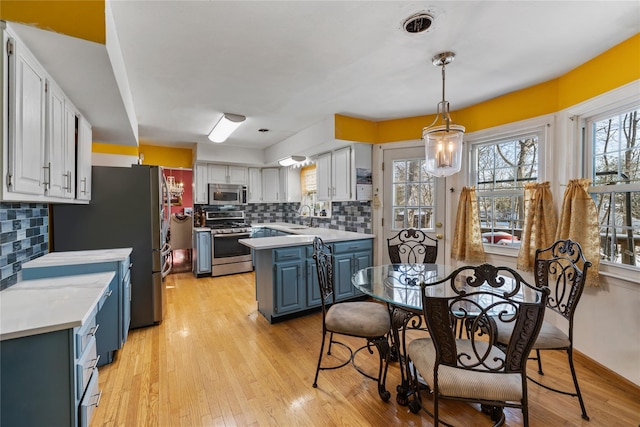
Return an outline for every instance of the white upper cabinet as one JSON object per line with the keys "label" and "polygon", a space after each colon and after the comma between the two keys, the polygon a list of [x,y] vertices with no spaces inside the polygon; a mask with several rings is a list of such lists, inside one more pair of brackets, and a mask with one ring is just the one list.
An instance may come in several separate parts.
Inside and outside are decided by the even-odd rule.
{"label": "white upper cabinet", "polygon": [[76,196],[78,200],[91,201],[91,179],[92,171],[91,166],[92,158],[92,127],[84,117],[80,116],[78,120],[77,170],[76,177]]}
{"label": "white upper cabinet", "polygon": [[[91,146],[89,141],[89,154],[84,153],[80,147],[78,121],[80,114],[63,92],[22,42],[2,23],[0,27],[3,40],[0,59],[2,74],[3,93],[7,93],[6,102],[2,106],[0,123],[8,123],[2,126],[2,153],[3,171],[0,199],[13,201],[72,202],[90,200],[86,196],[90,191]],[[86,195],[76,198],[76,172],[88,168],[89,174],[84,186]],[[78,161],[76,157],[76,144],[78,144]]]}
{"label": "white upper cabinet", "polygon": [[352,193],[352,177],[351,154],[351,146],[332,152],[332,188],[333,192],[332,197],[332,201],[346,201],[353,200],[354,196]]}
{"label": "white upper cabinet", "polygon": [[262,174],[260,168],[248,168],[248,192],[247,203],[260,203],[262,200]]}
{"label": "white upper cabinet", "polygon": [[[29,51],[4,31],[3,42],[3,49],[7,50],[8,58],[8,76],[3,76],[3,85],[9,91],[8,104],[9,113],[3,110],[3,122],[8,116],[9,120],[8,139],[8,150],[3,150],[8,156],[8,168],[5,176],[6,184],[3,189],[7,189],[11,192],[32,195],[44,195],[45,189],[44,173],[45,161],[45,140],[46,106],[45,95],[46,73]],[[3,59],[7,58],[3,53]]]}
{"label": "white upper cabinet", "polygon": [[65,97],[63,92],[51,81],[47,81],[46,90],[47,95],[46,112],[47,110],[45,157],[45,182],[47,186],[46,195],[59,198],[75,199],[75,184],[73,177],[75,171],[76,123],[76,118],[78,114],[75,108]]}
{"label": "white upper cabinet", "polygon": [[208,204],[208,165],[201,163],[196,163],[194,166],[194,170],[193,175],[194,179],[193,186],[193,204]]}
{"label": "white upper cabinet", "polygon": [[220,184],[221,183],[243,185],[247,185],[247,167],[215,164],[208,164],[208,182]]}
{"label": "white upper cabinet", "polygon": [[228,183],[230,184],[247,185],[247,181],[248,169],[247,167],[235,166],[228,166],[227,169],[228,179]]}
{"label": "white upper cabinet", "polygon": [[262,202],[267,203],[273,203],[282,202],[281,198],[279,179],[279,168],[263,168],[262,171]]}
{"label": "white upper cabinet", "polygon": [[301,192],[300,169],[294,168],[284,167],[280,169],[280,186],[281,202],[290,202],[301,203]]}
{"label": "white upper cabinet", "polygon": [[352,201],[357,199],[356,190],[357,168],[361,168],[369,171],[371,170],[371,145],[367,144],[353,144],[353,146],[349,146],[332,152],[323,154],[319,156],[316,162],[317,198],[320,201]]}
{"label": "white upper cabinet", "polygon": [[332,159],[331,153],[326,153],[318,156],[316,163],[316,171],[317,199],[320,201],[330,201],[332,196],[331,157]]}

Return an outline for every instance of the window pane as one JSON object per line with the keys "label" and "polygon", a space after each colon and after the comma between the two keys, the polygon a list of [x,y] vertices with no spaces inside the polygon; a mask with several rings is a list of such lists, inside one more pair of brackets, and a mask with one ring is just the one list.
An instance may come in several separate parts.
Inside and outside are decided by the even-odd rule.
{"label": "window pane", "polygon": [[407,160],[407,168],[408,172],[407,181],[410,182],[419,182],[420,180],[420,163],[421,163],[419,159],[415,159],[411,160]]}
{"label": "window pane", "polygon": [[394,161],[393,164],[393,182],[396,183],[400,182],[404,182],[406,178],[406,162],[403,160],[399,161]]}
{"label": "window pane", "polygon": [[393,225],[394,229],[400,229],[405,228],[405,209],[403,208],[394,208],[393,211]]}
{"label": "window pane", "polygon": [[405,187],[404,183],[402,184],[393,184],[393,202],[394,206],[405,205]]}
{"label": "window pane", "polygon": [[474,155],[476,160],[475,183],[478,196],[481,227],[485,243],[513,246],[517,246],[520,241],[524,219],[523,192],[524,184],[528,182],[534,182],[538,180],[538,149],[539,139],[537,135],[529,135],[474,147]]}
{"label": "window pane", "polygon": [[399,229],[408,227],[433,228],[432,223],[433,208],[435,201],[435,179],[425,172],[426,163],[424,159],[409,159],[405,160],[394,160],[393,165],[393,216],[393,229]]}

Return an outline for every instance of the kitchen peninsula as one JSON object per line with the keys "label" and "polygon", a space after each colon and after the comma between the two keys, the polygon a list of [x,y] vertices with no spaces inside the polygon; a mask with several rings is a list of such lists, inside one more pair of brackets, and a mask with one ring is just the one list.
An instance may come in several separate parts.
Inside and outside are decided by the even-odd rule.
{"label": "kitchen peninsula", "polygon": [[351,276],[358,270],[372,265],[373,234],[368,234],[322,228],[315,228],[297,224],[281,223],[255,224],[251,225],[256,231],[254,235],[267,235],[273,237],[265,237],[242,239],[239,242],[253,249],[256,283],[256,296],[258,303],[258,311],[271,323],[302,315],[322,306],[312,245],[314,238],[318,236],[331,247],[334,258],[334,274],[336,299],[341,301],[366,297],[351,285]]}

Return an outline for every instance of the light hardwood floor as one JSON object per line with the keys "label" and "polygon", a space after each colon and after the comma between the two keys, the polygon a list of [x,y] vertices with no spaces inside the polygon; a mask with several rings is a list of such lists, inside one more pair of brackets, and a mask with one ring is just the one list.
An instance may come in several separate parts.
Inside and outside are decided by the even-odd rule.
{"label": "light hardwood floor", "polygon": [[[425,414],[413,414],[395,402],[395,387],[399,381],[398,363],[390,365],[387,387],[393,396],[387,404],[379,399],[375,384],[349,366],[338,370],[320,372],[317,389],[312,387],[321,336],[321,317],[319,313],[271,325],[257,311],[253,273],[214,278],[195,279],[190,273],[178,273],[167,277],[167,309],[164,321],[158,326],[132,330],[123,349],[118,352],[114,363],[100,368],[100,387],[103,391],[100,404],[95,411],[91,426],[431,426],[433,421]],[[640,426],[640,390],[584,357],[577,357],[577,369],[591,421],[582,421],[577,399],[552,393],[529,382],[530,426]],[[459,426],[491,425],[490,420],[478,411],[478,406],[455,402],[447,402],[443,405],[445,418]],[[544,354],[546,377],[560,376],[554,382],[569,387],[570,379],[563,354],[550,355]],[[521,411],[507,409],[507,426],[522,426]],[[370,362],[364,358],[362,366],[375,367],[375,358]]]}

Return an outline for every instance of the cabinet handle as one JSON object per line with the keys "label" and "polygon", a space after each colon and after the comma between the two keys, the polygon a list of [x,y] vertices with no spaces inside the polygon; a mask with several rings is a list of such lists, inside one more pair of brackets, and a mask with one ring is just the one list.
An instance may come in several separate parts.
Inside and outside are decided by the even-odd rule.
{"label": "cabinet handle", "polygon": [[67,188],[69,193],[73,192],[72,191],[72,172],[70,171],[69,170],[67,174],[68,182]]}
{"label": "cabinet handle", "polygon": [[113,291],[111,290],[109,290],[106,294],[107,297],[110,297],[112,295]]}
{"label": "cabinet handle", "polygon": [[46,180],[42,183],[45,185],[45,190],[47,190],[50,183],[50,161],[47,166],[43,166],[43,170],[44,168],[46,171],[46,173],[44,175],[44,180]]}
{"label": "cabinet handle", "polygon": [[86,177],[82,179],[81,183],[83,184],[82,187],[81,193],[84,194],[86,194],[86,189],[87,179]]}
{"label": "cabinet handle", "polygon": [[91,396],[93,397],[97,396],[97,399],[95,403],[89,404],[89,406],[93,406],[98,407],[101,399],[102,391],[102,390],[96,395]]}
{"label": "cabinet handle", "polygon": [[100,360],[100,354],[99,356],[98,354],[96,359],[94,359],[94,364],[92,368],[90,369],[92,370],[96,368],[97,368],[99,360]]}
{"label": "cabinet handle", "polygon": [[94,327],[93,327],[89,333],[89,335],[95,336],[96,333],[99,328],[99,324],[98,324]]}

